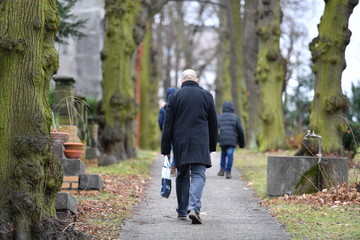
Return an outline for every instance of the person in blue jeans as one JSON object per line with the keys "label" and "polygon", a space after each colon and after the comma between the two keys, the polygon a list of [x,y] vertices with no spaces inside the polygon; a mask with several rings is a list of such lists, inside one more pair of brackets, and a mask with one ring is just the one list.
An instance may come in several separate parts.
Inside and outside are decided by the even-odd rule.
{"label": "person in blue jeans", "polygon": [[206,169],[212,166],[211,162],[210,153],[216,151],[218,127],[217,118],[213,97],[211,93],[201,88],[198,83],[199,80],[195,71],[191,69],[188,69],[183,72],[181,89],[172,94],[167,105],[165,119],[162,131],[161,148],[161,154],[166,155],[170,154],[172,146],[177,170],[176,183],[177,206],[176,210],[179,220],[190,218],[193,224],[201,224],[202,222],[200,215],[202,205],[201,200],[206,181]]}
{"label": "person in blue jeans", "polygon": [[233,156],[236,145],[239,145],[240,148],[244,148],[245,144],[245,138],[243,129],[239,118],[234,112],[234,105],[230,102],[224,102],[222,109],[222,114],[218,116],[218,123],[220,131],[218,135],[218,141],[221,148],[221,152],[220,171],[218,172],[218,176],[222,176],[226,175],[226,178],[229,179],[231,178],[231,171],[233,163]]}

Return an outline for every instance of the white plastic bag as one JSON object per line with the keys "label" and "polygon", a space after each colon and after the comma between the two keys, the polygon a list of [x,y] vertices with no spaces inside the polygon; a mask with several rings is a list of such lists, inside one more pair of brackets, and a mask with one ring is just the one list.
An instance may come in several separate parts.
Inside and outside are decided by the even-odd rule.
{"label": "white plastic bag", "polygon": [[161,188],[161,196],[167,198],[170,196],[171,190],[171,169],[170,160],[170,156],[164,156],[164,160],[162,169]]}

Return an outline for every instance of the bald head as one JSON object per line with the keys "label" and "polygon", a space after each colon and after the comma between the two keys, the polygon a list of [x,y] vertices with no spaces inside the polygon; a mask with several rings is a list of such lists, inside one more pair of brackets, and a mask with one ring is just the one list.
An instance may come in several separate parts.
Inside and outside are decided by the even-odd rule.
{"label": "bald head", "polygon": [[198,80],[197,75],[195,71],[191,69],[186,69],[182,74],[182,82],[189,81],[193,81],[198,82]]}

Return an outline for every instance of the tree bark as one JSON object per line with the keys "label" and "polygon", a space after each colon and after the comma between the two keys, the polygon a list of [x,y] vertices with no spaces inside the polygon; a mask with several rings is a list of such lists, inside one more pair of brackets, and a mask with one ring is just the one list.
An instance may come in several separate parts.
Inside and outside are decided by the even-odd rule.
{"label": "tree bark", "polygon": [[159,54],[152,39],[153,32],[152,28],[154,16],[156,13],[160,11],[167,0],[143,0],[142,17],[139,19],[146,19],[141,21],[140,20],[140,25],[144,25],[145,29],[145,33],[142,45],[139,49],[141,49],[141,54],[138,54],[137,68],[139,71],[137,75],[140,80],[140,104],[139,123],[140,127],[139,136],[140,140],[139,147],[143,149],[150,149],[155,150],[158,148],[159,144],[160,133],[158,129],[158,125],[157,121],[158,117],[158,98],[159,76],[161,73],[158,68],[158,64],[162,62],[161,50]]}
{"label": "tree bark", "polygon": [[216,77],[215,81],[216,87],[215,91],[216,95],[215,102],[217,112],[219,115],[222,111],[222,106],[225,101],[232,101],[231,88],[231,82],[229,70],[230,68],[230,47],[229,38],[227,33],[228,29],[227,18],[227,9],[223,8],[220,8],[218,16],[219,20],[219,39],[217,49],[218,54],[217,55],[217,60]]}
{"label": "tree bark", "polygon": [[257,31],[259,38],[259,44],[258,63],[256,77],[260,84],[261,114],[260,116],[261,120],[260,132],[258,138],[259,147],[261,151],[276,149],[282,149],[287,147],[284,128],[281,97],[285,75],[283,59],[280,53],[279,45],[281,13],[280,10],[280,0],[259,0],[259,25]]}
{"label": "tree bark", "polygon": [[232,84],[231,88],[232,100],[235,109],[235,113],[240,117],[244,129],[247,129],[248,115],[247,102],[246,89],[246,85],[244,76],[243,55],[243,22],[240,15],[240,1],[236,0],[226,0],[227,12],[227,18],[228,30],[230,46],[230,68],[229,70]]}
{"label": "tree bark", "polygon": [[[64,239],[82,239],[81,235],[77,235],[74,231],[72,236],[68,230],[61,231],[66,228],[60,221],[55,219],[55,197],[62,184],[62,170],[60,162],[52,152],[49,138],[52,115],[48,101],[48,91],[51,78],[58,68],[58,54],[54,46],[55,35],[59,24],[59,19],[55,0],[41,0],[37,1],[17,0],[10,1],[0,1],[0,141],[0,232],[1,239],[58,239],[57,237]],[[64,227],[60,230],[56,227]]]}
{"label": "tree bark", "polygon": [[247,90],[248,102],[248,109],[249,119],[247,127],[246,136],[246,144],[248,148],[254,148],[258,147],[256,139],[259,133],[260,119],[260,106],[259,87],[259,83],[255,77],[255,74],[257,66],[258,44],[259,40],[256,33],[258,1],[250,0],[245,0],[244,25],[244,48],[244,73]]}
{"label": "tree bark", "polygon": [[136,20],[141,12],[141,2],[129,0],[122,1],[118,0],[113,1],[106,1],[105,7],[106,13],[105,19],[106,23],[106,28],[104,46],[102,57],[103,78],[102,83],[103,90],[102,105],[101,111],[104,115],[103,122],[99,124],[100,128],[100,140],[105,154],[114,156],[119,160],[123,160],[136,156],[135,145],[135,135],[134,122],[138,109],[135,99],[135,78],[133,58],[136,49],[141,40],[141,35],[137,34],[139,31]]}
{"label": "tree bark", "polygon": [[159,82],[156,69],[156,64],[154,56],[155,56],[154,51],[152,51],[152,37],[151,39],[152,32],[151,28],[152,22],[152,18],[148,18],[146,25],[146,33],[143,41],[142,50],[142,56],[140,61],[141,67],[140,80],[141,91],[140,98],[141,96],[140,117],[140,143],[139,147],[143,149],[150,149],[155,150],[159,145],[159,140],[160,134],[157,121],[158,113],[158,88]]}
{"label": "tree bark", "polygon": [[328,153],[341,155],[343,151],[342,140],[342,136],[347,127],[345,120],[344,122],[346,112],[349,107],[349,102],[346,96],[342,94],[341,81],[342,72],[346,66],[344,55],[346,47],[350,40],[351,33],[348,27],[348,21],[354,7],[358,4],[358,0],[329,0],[324,2],[326,3],[324,13],[318,26],[319,33],[318,37],[314,39],[310,45],[312,56],[312,60],[314,64],[313,71],[315,74],[315,91],[314,98],[312,103],[309,128],[315,130],[316,134],[321,135],[323,140],[323,153]]}

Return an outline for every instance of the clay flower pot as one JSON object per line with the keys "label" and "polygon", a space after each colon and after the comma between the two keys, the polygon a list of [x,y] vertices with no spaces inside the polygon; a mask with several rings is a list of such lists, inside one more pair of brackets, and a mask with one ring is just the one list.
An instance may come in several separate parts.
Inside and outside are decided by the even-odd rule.
{"label": "clay flower pot", "polygon": [[68,141],[68,140],[70,136],[70,134],[65,132],[50,132],[50,137],[53,144],[56,141],[60,142],[62,144]]}
{"label": "clay flower pot", "polygon": [[84,148],[84,144],[83,143],[75,142],[67,142],[63,144],[66,150],[82,150],[82,152]]}
{"label": "clay flower pot", "polygon": [[67,158],[75,159],[79,159],[84,152],[83,150],[76,150],[66,149],[65,148],[64,153]]}

